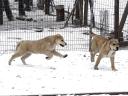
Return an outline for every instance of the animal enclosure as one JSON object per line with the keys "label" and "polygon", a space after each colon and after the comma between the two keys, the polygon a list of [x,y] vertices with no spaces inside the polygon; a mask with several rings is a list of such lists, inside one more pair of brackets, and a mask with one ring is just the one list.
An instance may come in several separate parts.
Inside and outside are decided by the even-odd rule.
{"label": "animal enclosure", "polygon": [[[1,54],[5,53],[6,52],[14,51],[15,49],[16,44],[21,40],[26,39],[30,40],[34,38],[34,39],[43,38],[46,34],[49,35],[61,32],[63,33],[67,41],[70,45],[63,50],[75,50],[88,51],[89,45],[89,38],[90,26],[92,22],[93,24],[92,31],[102,35],[105,35],[115,31],[116,29],[116,34],[118,33],[116,27],[118,23],[123,19],[122,17],[126,8],[127,8],[128,2],[127,0],[120,0],[117,2],[118,0],[109,0],[105,1],[101,0],[53,0],[45,0],[48,1],[50,5],[47,5],[48,3],[46,2],[42,3],[44,0],[29,0],[32,1],[29,5],[30,6],[30,10],[25,9],[24,12],[26,17],[20,17],[19,8],[19,2],[16,2],[12,0],[10,0],[10,7],[12,11],[12,13],[15,19],[14,21],[9,21],[5,13],[5,10],[3,10],[3,24],[0,25],[0,37],[1,35],[0,44],[0,48]],[[123,28],[122,32],[123,34],[119,36],[116,37],[121,38],[123,38],[123,41],[127,42],[128,38],[128,33],[127,35],[128,27],[128,21],[126,18]],[[42,4],[44,4],[44,6],[40,8],[39,5],[41,1],[41,5]],[[114,7],[118,6],[116,3],[120,4],[119,5],[119,9],[119,10]],[[93,20],[91,20],[91,13],[93,16]],[[115,13],[119,13],[119,18],[118,17]],[[64,16],[63,20],[62,21],[60,17],[63,17],[64,14]],[[59,21],[58,22],[58,17],[61,20]],[[81,8],[84,11],[80,11]],[[57,7],[59,5],[62,7]],[[60,9],[61,11],[56,11]],[[119,22],[114,21],[119,20]],[[62,9],[60,8],[64,8],[64,10]],[[62,13],[63,11],[64,13],[63,15]],[[25,3],[24,6],[26,6]]]}
{"label": "animal enclosure", "polygon": [[[127,68],[128,57],[127,59],[128,51],[126,50],[120,50],[116,52],[115,63],[118,70],[117,72],[112,72],[110,68],[110,62],[105,58],[101,63],[99,71],[94,70],[94,63],[96,62],[91,62],[90,59],[89,47],[91,38],[90,33],[91,32],[105,36],[108,35],[112,35],[119,40],[121,45],[127,45],[128,39],[128,33],[127,35],[128,27],[128,21],[127,17],[128,11],[128,0],[9,0],[10,3],[2,1],[9,1],[7,0],[0,0],[0,56],[0,95],[8,95],[12,96],[18,94],[27,96],[27,94],[37,94],[37,96],[45,96],[45,94],[55,96],[68,96],[72,95],[74,96],[106,94],[109,95],[121,95],[128,94],[127,82],[128,80],[127,73],[128,75],[128,66]],[[11,66],[8,65],[10,56],[14,53],[17,43],[22,40],[37,40],[53,34],[61,34],[64,38],[67,45],[64,47],[57,46],[57,52],[61,51],[62,54],[68,54],[68,58],[59,58],[55,56],[50,60],[47,60],[45,56],[38,54],[34,54],[29,58],[27,59],[28,65],[23,65],[20,58],[18,58],[13,61]],[[8,6],[3,6],[3,4],[6,5]]]}

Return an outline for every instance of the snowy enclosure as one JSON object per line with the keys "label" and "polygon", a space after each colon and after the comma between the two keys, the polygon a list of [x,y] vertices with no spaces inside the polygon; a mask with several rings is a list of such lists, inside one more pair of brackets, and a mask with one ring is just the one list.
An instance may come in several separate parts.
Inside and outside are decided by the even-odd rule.
{"label": "snowy enclosure", "polygon": [[[45,15],[44,10],[37,10],[37,0],[33,0],[33,10],[29,12],[26,12],[26,15],[31,18],[33,18],[33,21],[25,21],[17,20],[9,22],[7,19],[5,12],[4,15],[4,24],[0,26],[0,95],[31,95],[39,94],[37,95],[45,94],[43,95],[51,94],[49,95],[56,94],[70,94],[87,93],[120,92],[128,92],[128,75],[127,77],[128,71],[128,57],[127,59],[128,53],[127,49],[120,49],[116,54],[115,61],[115,65],[118,71],[114,72],[112,71],[109,59],[105,58],[101,61],[99,66],[99,70],[94,70],[93,68],[95,63],[90,62],[89,43],[89,27],[84,27],[86,26],[79,27],[72,24],[71,18],[70,18],[68,27],[64,28],[65,21],[60,22],[56,22],[56,11],[52,12],[52,15]],[[34,54],[27,59],[28,65],[23,65],[20,58],[18,58],[13,61],[11,66],[8,65],[8,61],[16,49],[16,45],[19,41],[24,40],[36,40],[51,35],[59,33],[64,36],[65,41],[67,42],[67,46],[63,47],[57,46],[57,50],[63,54],[68,54],[68,58],[60,58],[55,56],[50,60],[45,60],[45,55],[41,54]],[[110,33],[114,28],[114,0],[94,0],[94,13],[96,22],[96,26],[99,27],[100,25],[100,11],[108,10],[108,29]],[[69,10],[70,13],[76,0],[54,0],[55,5],[64,5],[65,10]],[[13,0],[10,0],[10,5],[12,9],[14,16],[18,16],[18,3]],[[122,16],[122,14],[126,4],[127,0],[120,0],[120,19]],[[124,39],[127,40],[128,23],[127,20],[124,27],[123,31],[124,35]],[[93,28],[93,32],[100,34],[100,30],[97,28]],[[88,19],[88,23],[90,23],[90,11],[88,11],[89,14]],[[65,13],[66,19],[69,14]],[[104,96],[109,96],[108,94]],[[97,54],[95,58],[97,58]]]}
{"label": "snowy enclosure", "polygon": [[[108,20],[109,18],[108,23],[108,27],[107,25],[109,32],[110,32],[114,30],[114,15],[115,17],[114,12],[114,0],[105,0],[107,1],[101,0],[94,0],[94,11],[96,23],[97,28],[98,27],[103,25],[100,23],[100,17],[101,19],[100,15],[100,11],[104,11],[102,10],[107,11],[108,11]],[[121,19],[124,11],[124,9],[126,6],[127,0],[119,0],[119,19]],[[127,24],[128,19],[128,17],[126,21],[123,29],[124,39],[124,40],[128,39],[126,38],[128,27],[128,22]]]}

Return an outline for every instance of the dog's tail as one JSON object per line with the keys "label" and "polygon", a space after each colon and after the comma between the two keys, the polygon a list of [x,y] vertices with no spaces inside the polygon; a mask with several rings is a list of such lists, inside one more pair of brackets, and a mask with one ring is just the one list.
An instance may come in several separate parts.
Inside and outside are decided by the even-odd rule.
{"label": "dog's tail", "polygon": [[17,51],[18,49],[18,48],[21,44],[23,41],[19,41],[21,42],[17,42],[16,49]]}

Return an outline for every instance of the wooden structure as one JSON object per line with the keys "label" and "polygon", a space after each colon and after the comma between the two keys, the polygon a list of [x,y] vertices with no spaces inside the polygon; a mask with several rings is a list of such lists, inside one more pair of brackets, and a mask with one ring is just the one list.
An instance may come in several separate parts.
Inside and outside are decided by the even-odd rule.
{"label": "wooden structure", "polygon": [[92,22],[93,20],[93,28],[95,25],[95,20],[93,12],[93,2],[92,1],[94,0],[75,0],[75,2],[73,8],[71,12],[67,18],[65,23],[64,26],[65,28],[68,24],[68,22],[71,16],[76,17],[72,19],[77,20],[79,20],[80,24],[78,25],[83,26],[87,26],[88,24],[88,4],[90,4],[90,10],[92,8],[91,12],[93,17]]}
{"label": "wooden structure", "polygon": [[[80,21],[80,26],[89,26],[93,28],[94,26],[95,28],[95,18],[93,10],[93,2],[94,4],[93,0],[75,0],[74,6],[71,12],[67,18],[65,23],[64,26],[65,28],[68,24],[68,22],[71,16],[76,17],[74,18]],[[122,16],[120,22],[119,21],[119,13],[120,15],[119,10],[119,0],[115,0],[114,3],[115,1],[114,6],[114,37],[118,39],[120,43],[121,46],[128,45],[128,41],[124,41],[123,38],[123,33],[122,31],[128,14],[128,0]],[[91,19],[92,25],[90,26],[87,21],[88,21],[88,4],[90,5]],[[84,8],[84,12],[83,10]]]}
{"label": "wooden structure", "polygon": [[56,21],[64,21],[65,19],[64,9],[64,5],[57,5],[56,8],[56,13],[57,17],[56,15]]}
{"label": "wooden structure", "polygon": [[123,35],[122,31],[127,17],[128,13],[128,0],[125,8],[120,22],[119,21],[119,0],[115,0],[115,12],[114,10],[115,14],[115,19],[114,30],[115,38],[119,39],[120,45],[121,46],[127,46],[128,45],[128,41],[123,41]]}

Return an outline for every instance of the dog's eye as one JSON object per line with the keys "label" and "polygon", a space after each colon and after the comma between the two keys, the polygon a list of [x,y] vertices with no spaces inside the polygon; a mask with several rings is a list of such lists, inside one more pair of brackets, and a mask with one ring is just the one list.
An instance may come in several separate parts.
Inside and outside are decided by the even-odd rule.
{"label": "dog's eye", "polygon": [[60,40],[63,42],[65,40]]}
{"label": "dog's eye", "polygon": [[117,44],[112,44],[115,45]]}

